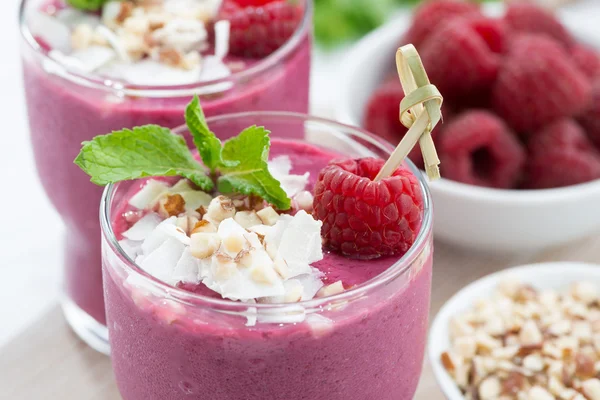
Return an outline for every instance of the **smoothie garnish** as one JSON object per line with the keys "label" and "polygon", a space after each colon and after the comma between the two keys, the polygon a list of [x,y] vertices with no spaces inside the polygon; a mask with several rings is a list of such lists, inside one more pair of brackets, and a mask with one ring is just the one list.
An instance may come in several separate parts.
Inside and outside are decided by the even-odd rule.
{"label": "smoothie garnish", "polygon": [[100,9],[104,3],[105,3],[109,0],[67,0],[67,3],[72,7],[84,10],[96,11]]}
{"label": "smoothie garnish", "polygon": [[421,227],[424,205],[419,180],[401,163],[419,140],[424,157],[427,171],[431,179],[439,178],[438,161],[430,132],[440,119],[442,98],[435,86],[430,84],[417,52],[411,44],[399,49],[396,57],[401,83],[407,94],[400,104],[400,119],[410,129],[385,164],[381,159],[368,158],[348,160],[334,160],[321,171],[314,192],[314,215],[323,222],[322,235],[326,246],[349,257],[368,259],[384,256],[396,256],[405,254],[414,243]]}
{"label": "smoothie garnish", "polygon": [[222,143],[208,128],[198,98],[194,97],[186,109],[186,121],[204,164],[210,171],[210,176],[206,175],[206,170],[191,154],[183,137],[174,134],[168,129],[153,124],[114,132],[110,134],[98,136],[84,143],[75,163],[90,176],[93,183],[100,185],[151,176],[181,176],[187,178],[205,191],[216,189],[222,193],[239,193],[247,195],[258,195],[281,210],[288,210],[291,205],[290,199],[279,182],[270,174],[267,162],[270,146],[269,131],[262,127],[252,126],[245,129],[237,136],[229,139]]}
{"label": "smoothie garnish", "polygon": [[477,299],[471,308],[451,318],[449,328],[451,348],[440,355],[442,364],[464,394],[466,399],[570,399],[575,400],[600,399],[600,380],[597,375],[600,364],[600,292],[597,286],[589,282],[576,282],[563,290],[538,290],[509,276],[501,281],[490,298]]}
{"label": "smoothie garnish", "polygon": [[[71,7],[63,9],[54,8],[41,10],[37,17],[39,30],[33,34],[50,44],[49,56],[64,65],[84,71],[119,78],[135,84],[173,85],[212,80],[229,76],[231,71],[224,59],[229,52],[230,32],[230,22],[218,16],[221,0],[183,0],[109,1],[99,2],[74,0]],[[229,86],[220,85],[209,90],[217,91],[228,89]],[[98,9],[98,13],[90,12]]]}

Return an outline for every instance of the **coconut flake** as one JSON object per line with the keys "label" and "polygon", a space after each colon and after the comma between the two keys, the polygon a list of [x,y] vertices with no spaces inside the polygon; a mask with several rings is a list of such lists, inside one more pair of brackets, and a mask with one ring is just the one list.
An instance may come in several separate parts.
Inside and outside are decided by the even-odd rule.
{"label": "coconut flake", "polygon": [[117,54],[113,49],[101,46],[91,46],[85,49],[72,52],[68,57],[75,59],[81,63],[80,69],[86,72],[93,72],[117,58]]}
{"label": "coconut flake", "polygon": [[146,238],[142,244],[142,250],[144,255],[147,255],[151,253],[160,246],[171,237],[164,228],[165,226],[170,225],[175,228],[177,217],[173,216],[161,222]]}
{"label": "coconut flake", "polygon": [[229,51],[230,24],[228,20],[221,20],[216,22],[214,27],[215,33],[215,56],[220,59],[224,59],[227,55]]}
{"label": "coconut flake", "polygon": [[310,173],[307,172],[302,175],[297,175],[291,174],[292,164],[288,155],[283,155],[274,158],[268,162],[268,169],[272,176],[280,182],[283,189],[290,198],[303,191],[308,183]]}
{"label": "coconut flake", "polygon": [[124,62],[131,62],[131,58],[130,58],[126,49],[122,42],[116,34],[111,30],[105,26],[100,25],[96,29],[96,33],[102,36],[114,50],[120,59]]}
{"label": "coconut flake", "polygon": [[130,205],[139,209],[143,209],[150,208],[155,205],[159,198],[168,191],[169,188],[167,184],[163,182],[155,180],[150,180],[146,182],[143,188],[134,195],[129,201]]}
{"label": "coconut flake", "polygon": [[300,275],[295,278],[297,280],[302,284],[303,290],[302,301],[305,301],[313,299],[317,293],[324,285],[321,279],[322,274],[317,268],[312,268],[312,273]]}
{"label": "coconut flake", "polygon": [[[189,190],[191,191],[174,192],[180,194],[183,198],[185,202],[185,209],[187,212],[195,210],[202,206],[207,207],[210,203],[212,199],[212,196],[204,192],[195,190]],[[173,186],[172,192],[174,188]]]}
{"label": "coconut flake", "polygon": [[34,37],[40,37],[54,50],[64,53],[71,51],[71,45],[70,30],[67,24],[54,17],[42,12],[38,12],[31,15],[28,23],[31,33]]}
{"label": "coconut flake", "polygon": [[127,239],[123,239],[118,242],[123,251],[133,260],[141,253],[141,242],[139,241]]}
{"label": "coconut flake", "polygon": [[185,248],[185,245],[175,238],[169,237],[164,241],[154,250],[141,258],[136,259],[136,261],[141,268],[153,276],[171,285],[178,283],[173,281],[173,272],[177,263],[180,259]]}
{"label": "coconut flake", "polygon": [[301,210],[292,217],[286,215],[280,217],[280,219],[265,238],[265,242],[272,244],[277,248],[277,255],[282,257],[286,262],[290,270],[290,278],[303,274],[311,273],[312,271],[310,264],[323,259],[320,231],[322,224],[304,211]]}
{"label": "coconut flake", "polygon": [[123,234],[124,237],[133,241],[142,241],[160,224],[162,220],[158,214],[152,212],[145,215],[138,221],[127,230]]}
{"label": "coconut flake", "polygon": [[174,269],[171,278],[171,282],[197,283],[199,282],[200,262],[199,260],[191,255],[190,248],[186,247],[183,252]]}

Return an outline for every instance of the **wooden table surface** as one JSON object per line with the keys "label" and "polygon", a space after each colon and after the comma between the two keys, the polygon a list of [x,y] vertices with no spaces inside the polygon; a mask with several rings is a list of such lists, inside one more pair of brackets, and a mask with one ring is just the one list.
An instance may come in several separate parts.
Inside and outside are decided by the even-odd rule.
{"label": "wooden table surface", "polygon": [[[93,351],[75,337],[68,327],[57,305],[49,312],[12,342],[0,349],[0,400],[120,400],[114,381],[108,358]],[[457,249],[442,243],[436,243],[434,259],[434,278],[432,296],[432,316],[436,314],[441,305],[459,289],[468,283],[492,272],[503,268],[531,262],[560,261],[579,261],[600,263],[600,235],[565,246],[548,250],[537,254],[521,255],[498,254],[492,255]],[[415,400],[435,400],[443,398],[431,373],[429,366],[426,361],[424,371]]]}

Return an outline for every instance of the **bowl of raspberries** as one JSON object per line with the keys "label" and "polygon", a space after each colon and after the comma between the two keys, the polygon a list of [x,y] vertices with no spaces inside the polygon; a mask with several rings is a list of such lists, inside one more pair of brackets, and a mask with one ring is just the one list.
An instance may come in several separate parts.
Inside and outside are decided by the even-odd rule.
{"label": "bowl of raspberries", "polygon": [[[345,61],[339,100],[337,104],[337,117],[344,122],[361,126],[396,145],[408,130],[398,120],[399,104],[404,94],[393,65],[395,51],[401,44],[412,43],[417,48],[432,83],[436,85],[444,97],[443,120],[432,133],[441,162],[442,179],[431,184],[435,207],[435,232],[438,239],[467,247],[501,251],[523,251],[558,245],[584,237],[600,230],[600,49],[577,31],[576,21],[566,21],[557,14],[528,2],[513,1],[506,5],[490,4],[483,7],[473,2],[458,0],[430,0],[422,4],[409,15],[400,15],[363,39],[350,51]],[[409,156],[418,167],[424,164],[419,149],[415,148]]]}

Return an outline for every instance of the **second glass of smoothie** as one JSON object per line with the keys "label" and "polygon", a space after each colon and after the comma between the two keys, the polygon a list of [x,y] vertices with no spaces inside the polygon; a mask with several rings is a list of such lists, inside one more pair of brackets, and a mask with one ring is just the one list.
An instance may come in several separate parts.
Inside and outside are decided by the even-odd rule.
{"label": "second glass of smoothie", "polygon": [[[132,82],[122,78],[82,71],[56,57],[51,44],[66,38],[44,36],[49,18],[78,18],[84,21],[86,16],[79,11],[69,9],[62,1],[48,0],[23,0],[20,15],[23,69],[32,143],[39,176],[46,192],[65,223],[66,228],[64,256],[65,274],[65,292],[63,307],[69,323],[84,340],[98,350],[108,352],[106,324],[102,289],[100,245],[100,232],[97,212],[102,190],[89,182],[89,178],[73,164],[82,142],[114,130],[146,124],[157,124],[173,128],[183,123],[184,108],[194,93],[200,95],[204,111],[209,116],[234,112],[260,110],[284,110],[307,113],[308,102],[312,0],[304,0],[294,3],[303,9],[303,15],[292,37],[276,51],[264,58],[247,58],[228,55],[224,59],[231,67],[231,73],[228,77],[182,84],[139,84],[139,76]],[[170,3],[178,0],[163,0]]]}
{"label": "second glass of smoothie", "polygon": [[[344,291],[300,302],[268,304],[262,303],[251,304],[222,299],[202,286],[168,285],[140,268],[119,243],[127,226],[128,202],[148,181],[142,180],[124,182],[106,187],[101,206],[103,268],[112,360],[118,386],[124,400],[173,400],[196,399],[226,400],[303,399],[354,400],[376,399],[383,400],[412,399],[421,373],[428,321],[432,266],[432,211],[428,189],[417,169],[410,163],[410,169],[417,178],[424,205],[421,227],[411,248],[401,257],[385,257],[368,260],[351,259],[323,249],[323,259],[312,265],[322,272],[325,286],[343,281]],[[272,131],[270,158],[288,156],[294,174],[309,174],[307,190],[311,191],[321,170],[332,158],[387,157],[391,148],[363,131],[336,123],[297,114],[275,113],[247,113],[210,118],[210,128],[222,139],[227,139],[249,125],[263,125]]]}

